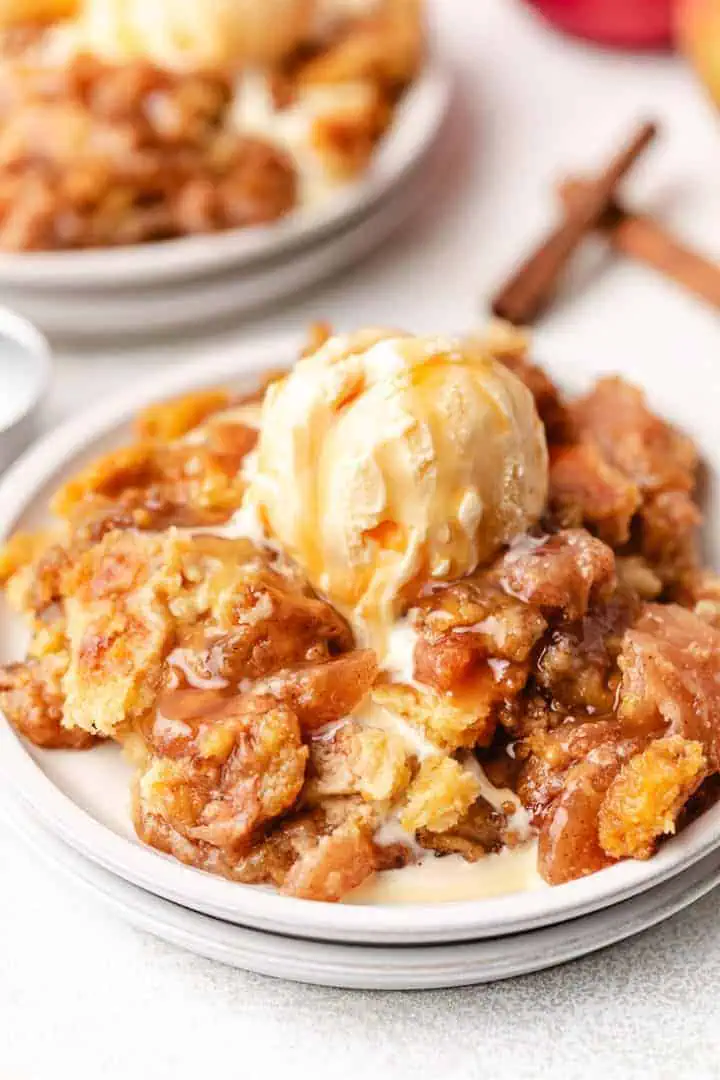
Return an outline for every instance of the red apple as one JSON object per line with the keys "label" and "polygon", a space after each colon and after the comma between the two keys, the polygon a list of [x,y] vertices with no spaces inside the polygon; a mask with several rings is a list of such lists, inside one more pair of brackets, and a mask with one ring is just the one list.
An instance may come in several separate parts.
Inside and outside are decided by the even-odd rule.
{"label": "red apple", "polygon": [[688,57],[716,103],[720,105],[720,0],[677,0],[675,19],[677,39],[679,46]]}
{"label": "red apple", "polygon": [[529,0],[549,21],[568,32],[602,44],[626,48],[667,48],[672,42],[672,16],[673,0]]}

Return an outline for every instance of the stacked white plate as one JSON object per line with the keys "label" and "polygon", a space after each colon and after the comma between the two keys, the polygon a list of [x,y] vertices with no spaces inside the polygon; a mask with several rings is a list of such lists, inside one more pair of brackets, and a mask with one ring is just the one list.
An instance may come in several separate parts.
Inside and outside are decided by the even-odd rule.
{"label": "stacked white plate", "polygon": [[[128,810],[128,769],[115,746],[104,746],[89,753],[43,752],[26,745],[0,718],[0,762],[11,818],[40,855],[133,923],[197,953],[266,974],[338,986],[377,988],[437,987],[487,981],[542,968],[608,945],[658,922],[700,897],[720,880],[720,805],[712,808],[645,862],[628,861],[571,884],[485,899],[439,904],[393,905],[330,905],[284,897],[266,889],[235,884],[183,865],[139,843],[132,832]],[[19,527],[36,526],[45,517],[48,493],[85,460],[125,438],[134,412],[148,402],[203,386],[232,383],[249,389],[263,371],[292,363],[301,342],[284,338],[252,343],[164,373],[74,419],[43,440],[12,468],[0,486],[0,537]],[[651,354],[644,359],[632,356],[630,376],[649,387],[654,404],[694,433],[710,466],[720,471],[720,448],[712,406],[689,386],[681,398],[671,373],[655,371]],[[0,622],[0,661],[22,655],[24,641],[21,629],[5,611]],[[572,370],[572,356],[550,368],[565,384]]]}
{"label": "stacked white plate", "polygon": [[122,248],[69,252],[0,254],[0,301],[32,320],[47,333],[77,337],[113,336],[171,330],[244,314],[295,293],[362,258],[392,234],[423,202],[432,184],[434,149],[450,99],[450,79],[441,68],[430,64],[402,101],[393,124],[366,175],[356,183],[342,188],[319,206],[303,208],[270,225]]}

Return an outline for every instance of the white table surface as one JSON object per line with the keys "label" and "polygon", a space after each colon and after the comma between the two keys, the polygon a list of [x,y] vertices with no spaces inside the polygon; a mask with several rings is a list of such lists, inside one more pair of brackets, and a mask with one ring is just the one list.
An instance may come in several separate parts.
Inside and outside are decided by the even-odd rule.
{"label": "white table surface", "polygon": [[[0,833],[0,1080],[124,1080],[298,1076],[324,1080],[434,1078],[618,1077],[720,1077],[720,925],[715,894],[639,939],[562,968],[498,985],[467,990],[398,994],[344,992],[299,986],[247,975],[185,954],[124,927],[37,863],[12,834]],[[436,201],[385,250],[300,300],[234,331],[135,349],[59,350],[55,384],[43,417],[45,426],[148,371],[237,336],[302,326],[313,317],[326,317],[345,329],[366,323],[391,323],[425,331],[464,329],[481,316],[480,300],[552,215],[551,182],[566,169],[598,163],[640,115],[657,116],[665,136],[632,186],[638,201],[656,208],[684,235],[720,258],[720,124],[687,70],[670,57],[639,58],[596,51],[550,33],[513,0],[435,0],[438,46],[458,72],[461,92],[455,118],[457,148]],[[693,355],[720,350],[719,316],[648,273],[616,260],[589,281],[579,270],[572,276],[570,297],[545,322],[538,336],[545,356],[555,349],[620,368],[635,349],[653,349],[659,365],[677,365],[679,379],[692,378]]]}

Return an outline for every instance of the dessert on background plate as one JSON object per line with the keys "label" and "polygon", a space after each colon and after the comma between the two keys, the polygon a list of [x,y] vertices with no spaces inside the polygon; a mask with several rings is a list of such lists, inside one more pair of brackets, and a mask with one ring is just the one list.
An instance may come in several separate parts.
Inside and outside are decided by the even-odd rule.
{"label": "dessert on background plate", "polygon": [[12,0],[0,9],[0,250],[11,252],[109,247],[272,223],[300,208],[321,204],[368,171],[381,138],[393,123],[397,104],[423,67],[424,37],[421,0],[222,0],[209,6],[200,0]]}
{"label": "dessert on background plate", "polygon": [[651,412],[642,392],[618,378],[604,378],[583,398],[568,402],[529,357],[523,335],[498,326],[483,339],[418,338],[386,329],[334,337],[319,332],[293,370],[246,399],[214,389],[148,408],[137,419],[135,441],[86,466],[52,497],[55,520],[44,533],[16,535],[6,543],[0,562],[10,604],[29,619],[27,656],[0,672],[1,709],[20,733],[42,748],[86,749],[113,740],[133,764],[132,814],[139,839],[188,864],[242,883],[272,885],[288,895],[318,900],[380,903],[416,899],[462,899],[569,881],[628,858],[649,859],[661,841],[712,802],[720,763],[720,587],[697,554],[696,453],[690,439]]}

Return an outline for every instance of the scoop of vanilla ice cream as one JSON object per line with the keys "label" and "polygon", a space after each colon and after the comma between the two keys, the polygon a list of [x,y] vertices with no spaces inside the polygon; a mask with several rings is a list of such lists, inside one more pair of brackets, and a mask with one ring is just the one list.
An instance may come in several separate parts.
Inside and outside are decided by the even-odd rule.
{"label": "scoop of vanilla ice cream", "polygon": [[145,59],[172,69],[216,68],[247,63],[272,63],[291,51],[306,35],[314,17],[314,0],[82,0],[77,19],[62,30],[69,45],[71,40],[76,50],[85,50],[110,61]]}
{"label": "scoop of vanilla ice cream", "polygon": [[478,346],[457,341],[415,337],[382,331],[366,331],[350,337],[334,337],[268,391],[264,404],[256,471],[249,495],[271,534],[302,567],[312,584],[347,614],[360,636],[369,641],[375,628],[390,625],[421,582],[456,578],[471,571],[538,519],[547,496],[547,448],[532,396],[520,380]]}

